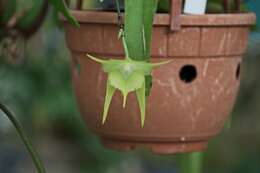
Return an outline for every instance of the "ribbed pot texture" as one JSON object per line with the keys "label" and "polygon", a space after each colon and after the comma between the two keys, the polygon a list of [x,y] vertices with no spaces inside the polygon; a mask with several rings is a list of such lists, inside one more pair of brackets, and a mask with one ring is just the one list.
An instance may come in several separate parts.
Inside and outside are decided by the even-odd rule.
{"label": "ribbed pot texture", "polygon": [[209,140],[220,132],[229,116],[237,96],[240,80],[240,72],[242,57],[246,50],[250,26],[256,22],[254,13],[235,14],[181,15],[181,30],[174,32],[170,30],[170,14],[157,14],[155,18],[152,43],[152,62],[158,62],[168,60],[173,60],[169,63],[153,71],[153,87],[147,104],[145,126],[141,127],[139,109],[135,94],[130,94],[125,110],[122,106],[122,97],[118,91],[112,100],[107,121],[103,126],[101,122],[106,86],[106,75],[102,70],[101,65],[87,58],[86,53],[103,58],[124,58],[124,53],[121,42],[117,39],[118,31],[116,13],[110,12],[80,11],[71,11],[81,24],[81,28],[77,29],[65,22],[66,40],[72,56],[72,72],[73,84],[79,109],[88,127],[98,135],[105,146],[119,150],[127,150],[142,146],[150,148],[153,152],[158,153],[170,154],[184,152],[199,151],[205,149]]}

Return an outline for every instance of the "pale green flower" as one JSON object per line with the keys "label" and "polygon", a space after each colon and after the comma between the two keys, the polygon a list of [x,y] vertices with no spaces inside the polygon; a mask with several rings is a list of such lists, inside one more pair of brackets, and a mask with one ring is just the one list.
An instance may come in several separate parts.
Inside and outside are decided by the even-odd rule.
{"label": "pale green flower", "polygon": [[107,118],[108,110],[114,93],[116,89],[120,90],[124,98],[123,105],[124,108],[126,104],[128,93],[135,91],[139,105],[141,114],[141,123],[142,127],[144,126],[145,116],[146,97],[145,94],[145,76],[151,75],[153,68],[157,67],[164,64],[168,63],[170,61],[159,63],[154,63],[154,64],[146,62],[132,60],[131,58],[127,58],[123,60],[117,60],[113,59],[107,60],[102,60],[94,57],[90,55],[86,55],[91,59],[101,64],[102,64],[103,69],[108,75],[106,94],[105,99],[103,116],[102,123],[104,124]]}

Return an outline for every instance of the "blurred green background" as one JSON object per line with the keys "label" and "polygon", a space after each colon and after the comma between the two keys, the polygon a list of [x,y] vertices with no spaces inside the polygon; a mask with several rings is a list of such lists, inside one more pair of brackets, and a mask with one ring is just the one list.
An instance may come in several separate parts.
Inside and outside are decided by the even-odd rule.
{"label": "blurred green background", "polygon": [[[25,52],[23,57],[17,62],[10,57],[1,54],[0,61],[0,97],[1,101],[11,108],[21,121],[27,132],[33,140],[35,145],[43,159],[48,173],[175,173],[179,172],[178,156],[157,156],[145,150],[138,150],[125,153],[121,153],[103,148],[96,137],[92,134],[89,131],[81,121],[79,113],[76,106],[70,81],[69,60],[69,53],[66,47],[64,37],[64,32],[62,26],[57,26],[57,21],[51,19],[54,12],[50,11],[47,18],[39,32],[25,42],[19,42],[18,47],[25,47]],[[260,173],[260,66],[260,33],[256,29],[250,38],[248,52],[243,64],[243,72],[241,88],[237,102],[233,112],[232,128],[229,131],[225,130],[216,138],[210,143],[209,148],[204,154],[203,172],[208,173]],[[26,151],[12,126],[1,113],[0,120],[0,173],[32,173],[36,172],[32,163]],[[260,1],[250,1],[249,7],[259,13],[260,7]]]}

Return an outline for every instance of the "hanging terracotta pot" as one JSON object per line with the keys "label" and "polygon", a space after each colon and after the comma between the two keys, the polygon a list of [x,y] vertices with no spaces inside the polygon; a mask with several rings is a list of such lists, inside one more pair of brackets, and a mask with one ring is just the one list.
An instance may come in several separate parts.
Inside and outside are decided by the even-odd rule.
{"label": "hanging terracotta pot", "polygon": [[234,14],[186,15],[181,15],[181,0],[173,0],[172,4],[178,7],[169,14],[157,14],[154,21],[154,25],[152,45],[152,62],[159,62],[171,59],[172,62],[153,71],[153,86],[147,105],[145,127],[140,126],[140,115],[137,101],[134,94],[130,95],[125,109],[122,108],[122,98],[119,92],[115,94],[112,100],[107,121],[103,126],[101,122],[106,86],[106,76],[103,72],[100,65],[86,57],[86,53],[101,57],[124,57],[124,52],[121,43],[118,39],[117,14],[112,12],[78,11],[71,12],[81,24],[81,28],[77,29],[65,22],[66,38],[72,57],[72,72],[73,84],[79,109],[88,127],[98,135],[105,146],[119,150],[127,150],[142,146],[149,147],[156,153],[174,153],[196,151],[205,149],[209,140],[221,131],[233,107],[239,87],[240,75],[240,66],[242,57],[246,50],[250,26],[256,22],[254,13]]}

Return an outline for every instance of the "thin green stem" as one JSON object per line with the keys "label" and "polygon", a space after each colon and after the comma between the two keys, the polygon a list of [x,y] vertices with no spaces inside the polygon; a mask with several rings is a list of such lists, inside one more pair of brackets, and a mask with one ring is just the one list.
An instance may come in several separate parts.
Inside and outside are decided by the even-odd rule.
{"label": "thin green stem", "polygon": [[[123,46],[124,48],[126,59],[130,59],[128,48],[125,38],[125,32],[122,26],[120,26],[119,37],[120,38],[122,39]],[[116,4],[117,11],[118,15],[118,24],[121,25],[122,25],[122,21],[119,20],[122,20],[121,10],[120,9],[120,5],[118,0],[115,0]]]}
{"label": "thin green stem", "polygon": [[11,121],[23,142],[33,161],[38,172],[39,173],[46,173],[45,169],[42,162],[39,157],[38,154],[34,148],[28,137],[26,135],[22,127],[19,122],[12,113],[6,106],[1,103],[0,104],[0,109],[3,111],[10,121]]}
{"label": "thin green stem", "polygon": [[181,172],[184,173],[201,173],[202,171],[203,154],[202,152],[196,152],[188,154],[183,154],[181,158]]}
{"label": "thin green stem", "polygon": [[[126,59],[130,59],[129,52],[128,50],[127,44],[125,39],[125,36],[123,32],[123,35],[122,35],[122,43],[123,43],[124,51],[125,51],[125,56],[126,56]],[[124,32],[124,31],[123,31]]]}

